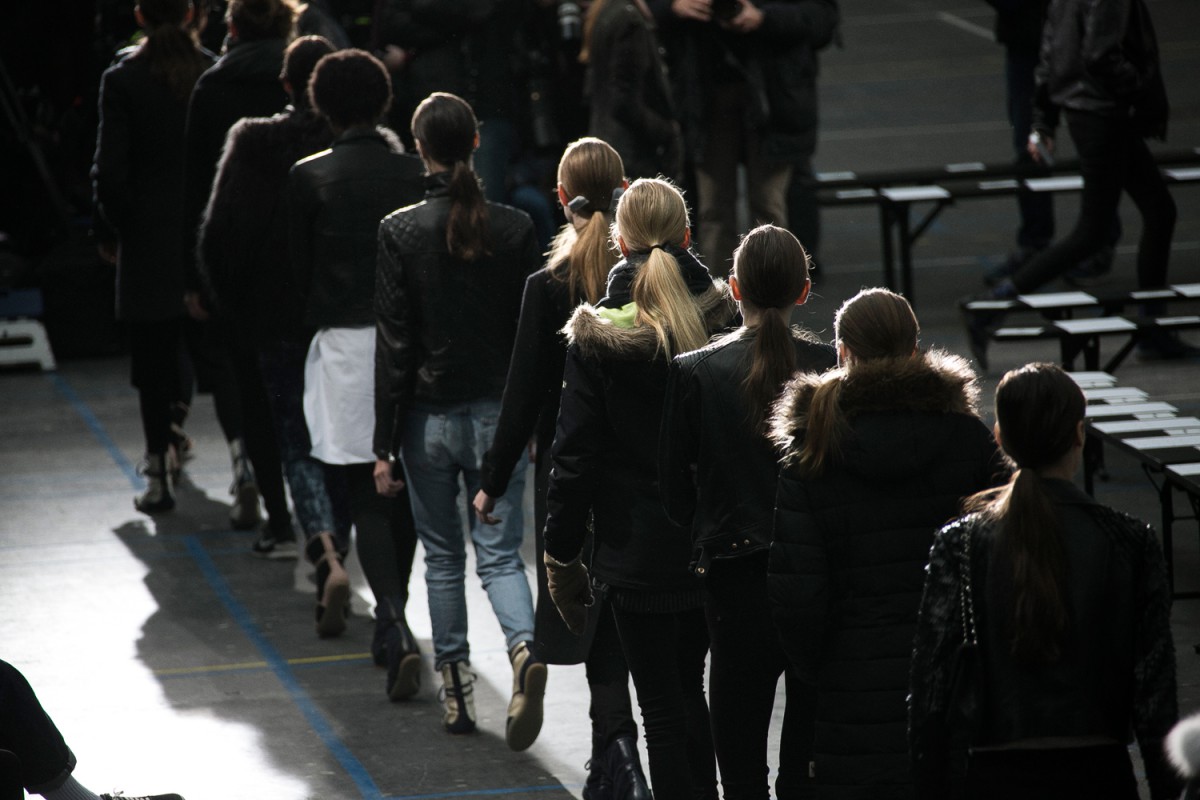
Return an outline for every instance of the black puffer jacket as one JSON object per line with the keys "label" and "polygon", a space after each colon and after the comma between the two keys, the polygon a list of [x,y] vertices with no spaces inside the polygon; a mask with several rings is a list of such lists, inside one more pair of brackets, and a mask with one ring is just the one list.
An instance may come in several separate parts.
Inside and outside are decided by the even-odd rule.
{"label": "black puffer jacket", "polygon": [[289,179],[290,253],[295,279],[304,293],[304,323],[311,328],[368,326],[375,322],[375,274],[380,220],[392,212],[420,201],[424,193],[423,165],[417,157],[403,153],[399,138],[386,129],[356,128],[343,133],[334,142],[332,148],[299,161],[292,168]]}
{"label": "black puffer jacket", "polygon": [[1001,745],[1026,740],[1101,736],[1121,745],[1135,732],[1154,799],[1179,796],[1180,782],[1166,762],[1162,742],[1177,718],[1175,655],[1170,626],[1170,594],[1162,551],[1153,528],[1098,503],[1068,481],[1047,479],[1043,483],[1060,516],[1067,569],[1066,597],[1070,624],[1061,660],[1038,668],[1013,661],[1004,610],[1011,607],[1011,565],[998,550],[996,521],[975,513],[945,527],[937,535],[932,548],[912,660],[910,711],[910,737],[915,774],[922,798],[945,798],[946,758],[944,720],[953,654],[964,638],[959,587],[965,540],[969,537],[971,589],[987,701],[979,745]]}
{"label": "black puffer jacket", "polygon": [[288,212],[286,199],[289,170],[296,161],[328,147],[333,135],[326,121],[308,108],[290,108],[279,115],[241,119],[231,129],[200,229],[198,266],[205,288],[222,313],[235,317],[255,337],[296,337],[301,336],[303,287],[295,280],[288,255]]}
{"label": "black puffer jacket", "polygon": [[[774,537],[770,552],[768,585],[774,617],[786,652],[800,676],[818,686],[814,751],[815,776],[822,798],[913,798],[905,731],[908,667],[929,550],[935,531],[958,514],[962,498],[996,484],[1002,461],[989,431],[976,414],[978,388],[968,363],[955,355],[933,352],[906,359],[873,361],[815,376],[801,375],[788,384],[774,417],[774,436],[786,456],[779,482]],[[838,403],[846,422],[840,453],[819,477],[800,478],[794,463],[805,438],[814,390],[825,381],[842,381]]]}
{"label": "black puffer jacket", "polygon": [[[778,463],[775,452],[759,427],[748,418],[742,385],[751,367],[755,330],[743,330],[701,349],[678,357],[672,362],[659,448],[659,471],[664,507],[674,523],[691,528],[698,574],[704,574],[710,559],[741,556],[768,547],[771,543]],[[809,334],[793,331],[797,371],[819,373],[836,365],[835,350]]]}
{"label": "black puffer jacket", "polygon": [[[569,344],[548,495],[549,510],[545,533],[546,552],[566,563],[579,556],[590,523],[596,535],[591,571],[598,582],[661,596],[666,606],[649,610],[682,610],[677,603],[700,607],[700,585],[689,570],[690,538],[686,530],[670,522],[662,506],[657,475],[657,447],[669,365],[650,326],[634,326],[628,286],[646,257],[635,255],[617,265],[610,274],[608,295],[597,308],[586,304],[575,310],[566,328]],[[713,280],[692,254],[674,250],[682,264],[687,282],[711,332],[721,331],[733,321],[735,309],[726,284]]]}
{"label": "black puffer jacket", "polygon": [[446,240],[446,223],[451,204],[447,191],[449,172],[428,177],[425,201],[388,215],[380,225],[375,301],[377,329],[376,360],[376,420],[373,446],[377,456],[385,459],[398,453],[403,421],[414,402],[445,405],[502,396],[516,330],[525,279],[539,267],[540,257],[531,219],[524,212],[499,204],[488,202],[490,255],[468,263],[449,255]]}
{"label": "black puffer jacket", "polygon": [[1133,118],[1143,136],[1165,138],[1169,109],[1160,65],[1157,39],[1145,0],[1052,0],[1043,33],[1035,99],[1035,129],[1052,132],[1057,126],[1061,108],[1121,119]]}

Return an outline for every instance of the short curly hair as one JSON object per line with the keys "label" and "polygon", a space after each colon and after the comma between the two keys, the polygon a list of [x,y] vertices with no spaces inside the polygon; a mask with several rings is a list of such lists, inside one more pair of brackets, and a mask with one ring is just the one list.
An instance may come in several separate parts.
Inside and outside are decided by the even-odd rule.
{"label": "short curly hair", "polygon": [[290,35],[297,13],[297,8],[294,0],[230,0],[226,13],[226,19],[236,32],[236,38],[240,41],[250,41],[274,38],[286,39]]}
{"label": "short curly hair", "polygon": [[387,69],[379,59],[362,49],[345,49],[325,56],[318,62],[308,86],[309,98],[314,109],[327,118],[332,125],[343,129],[359,125],[373,125],[380,121],[390,105],[392,97],[391,81]]}
{"label": "short curly hair", "polygon": [[290,84],[294,100],[300,104],[307,104],[308,99],[307,87],[316,65],[320,59],[336,50],[332,43],[324,37],[315,35],[299,37],[291,43],[285,51],[282,71],[280,77]]}

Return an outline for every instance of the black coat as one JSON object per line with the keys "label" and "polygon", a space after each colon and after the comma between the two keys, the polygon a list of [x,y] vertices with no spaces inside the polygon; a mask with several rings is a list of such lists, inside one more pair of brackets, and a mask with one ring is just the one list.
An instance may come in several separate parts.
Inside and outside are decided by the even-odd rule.
{"label": "black coat", "polygon": [[[609,295],[598,308],[585,304],[576,309],[566,329],[569,341],[563,391],[554,445],[545,534],[546,549],[554,558],[567,563],[580,555],[589,526],[595,530],[592,574],[599,583],[663,596],[665,603],[685,602],[700,607],[699,583],[688,568],[691,545],[687,530],[670,522],[662,505],[657,476],[657,447],[669,365],[650,326],[631,326],[612,313],[629,302],[627,284],[644,258],[634,257],[616,266],[610,274]],[[706,269],[689,254],[681,258],[694,297],[712,333],[730,325],[736,312],[726,284],[710,278]]]}
{"label": "black coat", "polygon": [[399,139],[390,131],[359,127],[339,135],[331,148],[299,161],[292,167],[288,181],[289,251],[296,282],[303,289],[303,322],[310,328],[371,326],[375,323],[375,280],[380,222],[392,212],[419,202],[424,194],[423,165],[418,157],[403,153]]}
{"label": "black coat", "polygon": [[198,264],[203,285],[222,313],[238,319],[247,331],[259,338],[302,337],[303,286],[295,280],[288,252],[287,184],[289,171],[297,160],[329,147],[333,135],[326,121],[308,108],[290,108],[279,115],[241,119],[231,128],[199,233]]}
{"label": "black coat", "polygon": [[[755,331],[745,330],[700,349],[677,357],[671,366],[659,448],[659,476],[664,506],[672,521],[692,531],[698,574],[705,574],[710,559],[740,556],[766,548],[771,544],[778,464],[777,457],[758,420],[749,420],[742,384],[751,368]],[[811,336],[796,332],[793,338],[797,371],[819,373],[836,365],[835,350]]]}
{"label": "black coat", "polygon": [[1060,517],[1066,566],[1064,594],[1070,620],[1062,656],[1056,663],[1038,666],[1017,663],[1012,656],[1006,609],[1011,608],[1012,564],[998,547],[996,521],[977,513],[939,530],[931,552],[911,668],[910,737],[915,775],[922,798],[945,798],[946,758],[945,720],[952,656],[964,637],[960,591],[964,543],[969,536],[971,590],[985,693],[982,732],[976,744],[984,746],[1059,737],[1104,737],[1122,746],[1135,731],[1153,798],[1177,798],[1181,787],[1163,752],[1163,740],[1177,718],[1175,655],[1170,626],[1170,593],[1162,550],[1153,528],[1100,504],[1067,481],[1044,479],[1043,484]]}
{"label": "black coat", "polygon": [[587,77],[587,91],[590,110],[589,134],[607,141],[620,155],[629,179],[661,175],[680,178],[683,166],[682,138],[676,120],[664,58],[651,20],[647,20],[633,3],[626,0],[613,0],[603,6],[592,29]]}
{"label": "black coat", "polygon": [[221,58],[199,78],[192,94],[187,114],[183,180],[185,224],[182,243],[186,263],[188,288],[198,290],[201,286],[196,263],[197,230],[208,202],[227,133],[237,121],[246,117],[265,117],[283,111],[289,101],[280,81],[285,43],[281,38],[235,43]]}
{"label": "black coat", "polygon": [[[769,559],[768,587],[774,617],[786,653],[800,677],[818,686],[814,750],[815,776],[822,798],[913,798],[905,730],[908,668],[928,554],[936,531],[959,513],[961,500],[998,482],[1001,462],[994,440],[976,412],[978,386],[966,360],[936,351],[908,359],[867,362],[819,376],[801,375],[788,384],[774,416],[775,437],[786,455],[779,481],[774,536]],[[800,478],[794,462],[808,429],[810,406],[816,386],[828,381],[842,382],[838,404],[846,421],[840,453],[818,477]]]}
{"label": "black coat", "polygon": [[403,422],[414,402],[446,405],[502,396],[518,320],[522,292],[527,276],[539,267],[540,259],[531,219],[522,211],[496,203],[487,203],[491,254],[469,263],[449,255],[446,240],[446,222],[451,203],[447,191],[448,172],[429,177],[425,201],[389,214],[380,225],[375,303],[377,326],[375,383],[376,416],[373,446],[377,456],[385,459],[398,454]]}
{"label": "black coat", "polygon": [[124,320],[156,321],[182,316],[185,266],[179,244],[186,225],[181,187],[184,173],[183,144],[187,104],[151,73],[148,63],[135,53],[107,69],[101,79],[99,124],[94,165],[92,171],[96,210],[102,225],[115,233],[119,241],[116,296],[116,315]]}
{"label": "black coat", "polygon": [[765,17],[759,29],[747,35],[725,31],[716,20],[708,22],[681,19],[672,13],[670,0],[648,0],[666,46],[678,112],[683,125],[688,150],[699,164],[704,162],[702,134],[705,129],[709,92],[716,83],[741,83],[752,100],[745,123],[760,134],[761,156],[769,160],[794,162],[807,160],[816,149],[818,52],[834,39],[839,21],[837,0],[772,0],[758,4]]}

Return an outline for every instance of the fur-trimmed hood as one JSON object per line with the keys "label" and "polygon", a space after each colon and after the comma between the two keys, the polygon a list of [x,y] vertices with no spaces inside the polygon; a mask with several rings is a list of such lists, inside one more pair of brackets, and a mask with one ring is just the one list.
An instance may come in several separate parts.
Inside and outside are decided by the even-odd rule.
{"label": "fur-trimmed hood", "polygon": [[[612,310],[595,307],[589,304],[581,304],[575,310],[562,330],[570,345],[575,346],[584,358],[607,360],[649,360],[658,355],[660,349],[655,330],[647,325],[620,326],[605,314]],[[698,305],[710,335],[718,333],[729,327],[735,318],[737,309],[728,286],[723,279],[713,279],[709,288],[693,297]]]}
{"label": "fur-trimmed hood", "polygon": [[[941,350],[931,350],[912,358],[879,360],[860,363],[850,370],[843,367],[820,374],[799,374],[788,382],[774,407],[771,419],[771,439],[787,464],[798,456],[808,424],[811,407],[818,388],[830,382],[841,382],[838,405],[849,427],[854,428],[855,420],[867,416],[924,415],[928,416],[953,414],[979,416],[979,388],[975,374],[966,359]],[[845,456],[849,461],[857,456],[889,462],[894,451],[905,451],[910,464],[914,452],[924,449],[929,431],[905,421],[899,424],[885,423],[885,436],[857,436]]]}

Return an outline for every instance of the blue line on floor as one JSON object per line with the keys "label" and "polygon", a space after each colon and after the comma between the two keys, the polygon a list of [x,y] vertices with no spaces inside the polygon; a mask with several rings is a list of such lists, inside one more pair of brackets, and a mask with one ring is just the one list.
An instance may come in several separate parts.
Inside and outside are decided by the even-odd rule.
{"label": "blue line on floor", "polygon": [[365,767],[354,756],[334,732],[333,728],[299,684],[286,661],[259,630],[247,609],[238,601],[214,562],[196,537],[189,535],[184,537],[189,551],[212,589],[242,631],[252,642],[303,714],[316,734],[354,782],[364,800],[382,800],[383,796]]}
{"label": "blue line on floor", "polygon": [[126,476],[134,489],[139,491],[145,488],[144,481],[138,473],[134,464],[130,462],[109,435],[89,407],[80,397],[67,380],[55,371],[47,376],[56,389],[66,400],[80,417],[109,455]]}
{"label": "blue line on floor", "polygon": [[382,800],[443,800],[447,798],[473,797],[484,796],[499,796],[526,793],[562,790],[567,788],[560,784],[520,787],[457,791],[438,793],[414,795],[394,795],[388,796]]}

